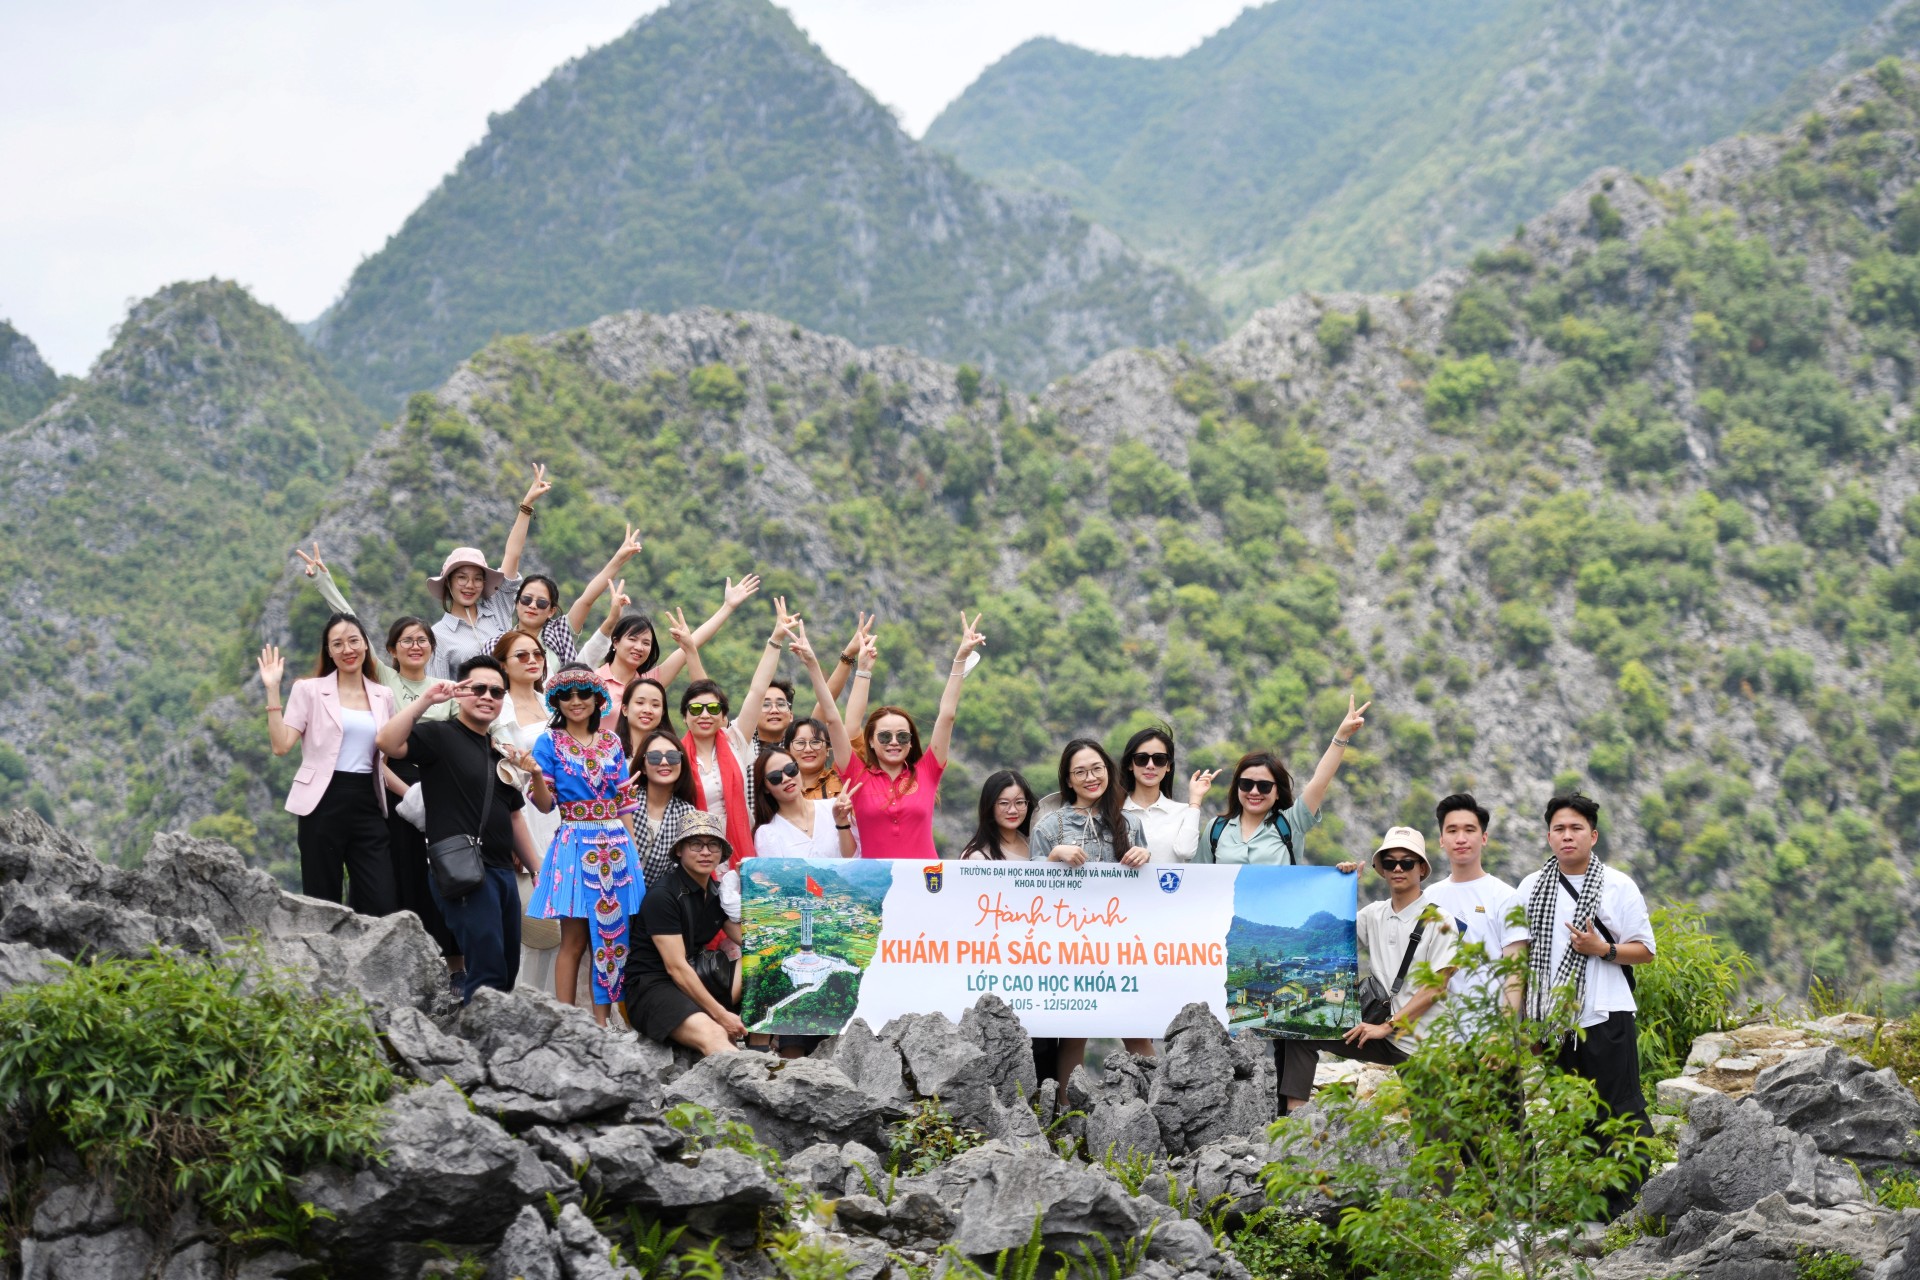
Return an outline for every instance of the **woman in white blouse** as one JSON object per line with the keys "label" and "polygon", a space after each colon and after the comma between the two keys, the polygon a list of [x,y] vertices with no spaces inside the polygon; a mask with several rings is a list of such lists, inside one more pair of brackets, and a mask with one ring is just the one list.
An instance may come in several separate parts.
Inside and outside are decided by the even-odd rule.
{"label": "woman in white blouse", "polygon": [[792,754],[781,748],[764,749],[754,763],[752,792],[755,812],[754,846],[758,857],[852,858],[857,854],[852,825],[852,797],[861,784],[856,784],[832,799],[810,799],[804,796],[800,768]]}
{"label": "woman in white blouse", "polygon": [[1127,743],[1119,762],[1121,784],[1126,796],[1122,811],[1137,816],[1154,863],[1183,862],[1193,859],[1198,843],[1201,804],[1219,771],[1199,769],[1191,775],[1187,802],[1181,805],[1172,799],[1172,777],[1175,771],[1175,750],[1171,730],[1161,727],[1137,731]]}

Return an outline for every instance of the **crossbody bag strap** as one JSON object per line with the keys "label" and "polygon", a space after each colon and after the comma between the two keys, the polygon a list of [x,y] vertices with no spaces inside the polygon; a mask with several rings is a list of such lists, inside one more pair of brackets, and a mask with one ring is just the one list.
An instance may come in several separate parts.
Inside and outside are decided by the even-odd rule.
{"label": "crossbody bag strap", "polygon": [[[1597,907],[1591,919],[1594,926],[1608,943],[1613,946],[1618,946],[1616,937],[1600,916]],[[1577,909],[1579,899],[1579,895],[1565,874],[1556,870],[1556,874],[1561,886],[1569,896],[1573,898]],[[1630,990],[1635,990],[1637,986],[1633,967],[1629,965],[1620,965]]]}
{"label": "crossbody bag strap", "polygon": [[1389,994],[1389,999],[1399,993],[1403,986],[1415,953],[1422,939],[1426,922],[1423,918],[1416,925],[1407,943]]}

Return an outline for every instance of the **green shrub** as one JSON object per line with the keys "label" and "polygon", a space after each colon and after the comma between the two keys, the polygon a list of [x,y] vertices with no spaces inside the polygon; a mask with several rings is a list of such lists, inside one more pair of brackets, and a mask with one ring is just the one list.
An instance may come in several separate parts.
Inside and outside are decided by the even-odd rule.
{"label": "green shrub", "polygon": [[981,386],[981,373],[974,365],[962,363],[956,371],[955,380],[956,390],[963,404],[970,406],[977,400]]}
{"label": "green shrub", "polygon": [[903,1176],[916,1176],[939,1166],[986,1141],[986,1136],[978,1131],[958,1124],[937,1097],[921,1100],[908,1118],[895,1125],[890,1132],[890,1146],[885,1160],[888,1171]]}
{"label": "green shrub", "polygon": [[1796,1262],[1796,1280],[1858,1280],[1862,1265],[1858,1259],[1846,1253],[1834,1251],[1816,1251],[1803,1247],[1799,1252]]}
{"label": "green shrub", "polygon": [[1546,613],[1535,605],[1521,601],[1510,601],[1501,605],[1496,615],[1496,628],[1502,644],[1515,659],[1524,662],[1535,661],[1553,640],[1552,623]]}
{"label": "green shrub", "polygon": [[1347,1273],[1338,1258],[1330,1232],[1312,1220],[1290,1216],[1278,1207],[1269,1207],[1254,1214],[1225,1242],[1225,1249],[1248,1270],[1253,1280],[1342,1280]]}
{"label": "green shrub", "polygon": [[1625,226],[1623,218],[1611,204],[1603,192],[1595,192],[1589,199],[1590,225],[1596,238],[1602,240],[1616,239],[1624,234]]}
{"label": "green shrub", "polygon": [[722,363],[712,363],[695,368],[688,374],[688,385],[694,403],[703,408],[730,416],[744,406],[747,394],[746,389],[739,375],[732,367]]}
{"label": "green shrub", "polygon": [[1705,917],[1690,907],[1660,907],[1651,912],[1657,952],[1653,961],[1635,968],[1639,1056],[1643,1079],[1652,1082],[1678,1075],[1695,1038],[1734,1026],[1739,988],[1755,972],[1752,961],[1740,948],[1710,932]]}
{"label": "green shrub", "polygon": [[1480,353],[1463,359],[1443,361],[1428,379],[1424,394],[1425,409],[1430,419],[1456,419],[1468,417],[1493,396],[1503,380],[1500,368],[1488,354]]}
{"label": "green shrub", "polygon": [[126,1199],[146,1210],[158,1210],[176,1198],[196,1194],[214,1219],[231,1228],[266,1218],[285,1225],[300,1216],[288,1193],[289,1180],[309,1164],[367,1158],[375,1152],[384,1105],[395,1082],[359,999],[314,995],[303,976],[270,967],[256,947],[212,961],[158,950],[142,959],[106,959],[72,966],[53,984],[17,987],[0,1000],[0,1103],[25,1106],[88,1163],[112,1176]]}
{"label": "green shrub", "polygon": [[1350,353],[1355,338],[1361,331],[1358,317],[1352,314],[1336,311],[1328,311],[1323,315],[1316,328],[1316,337],[1330,363],[1339,363]]}

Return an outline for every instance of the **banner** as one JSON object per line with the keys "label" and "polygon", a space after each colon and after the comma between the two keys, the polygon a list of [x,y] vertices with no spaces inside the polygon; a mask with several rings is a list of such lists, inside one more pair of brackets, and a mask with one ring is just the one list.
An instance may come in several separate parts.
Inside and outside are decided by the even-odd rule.
{"label": "banner", "polygon": [[1034,1036],[1158,1037],[1182,1007],[1198,1000],[1234,1032],[1287,1039],[1334,1037],[1357,1023],[1356,878],[1331,868],[1168,864],[1067,866],[1055,863],[754,858],[741,864],[744,941],[742,1018],[752,1032],[835,1035],[856,1015],[876,1031],[900,1014],[942,1012],[955,1021],[985,993],[1003,998]]}

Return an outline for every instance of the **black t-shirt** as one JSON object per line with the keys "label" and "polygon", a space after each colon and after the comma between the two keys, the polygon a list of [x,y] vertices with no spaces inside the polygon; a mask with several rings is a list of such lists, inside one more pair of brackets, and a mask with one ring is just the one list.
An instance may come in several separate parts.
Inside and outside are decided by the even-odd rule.
{"label": "black t-shirt", "polygon": [[689,959],[706,946],[728,921],[715,882],[708,878],[704,886],[694,883],[678,865],[645,891],[632,933],[625,980],[630,985],[669,980],[664,961],[653,939],[656,935],[680,935]]}
{"label": "black t-shirt", "polygon": [[[488,737],[468,729],[458,718],[417,723],[408,737],[406,758],[419,766],[426,820],[425,840],[431,843],[450,836],[481,834],[483,859],[488,866],[510,869],[513,865],[512,813],[522,807],[525,799],[519,790],[498,778],[497,760]],[[495,788],[486,831],[478,832],[484,793],[480,790],[483,781]]]}

